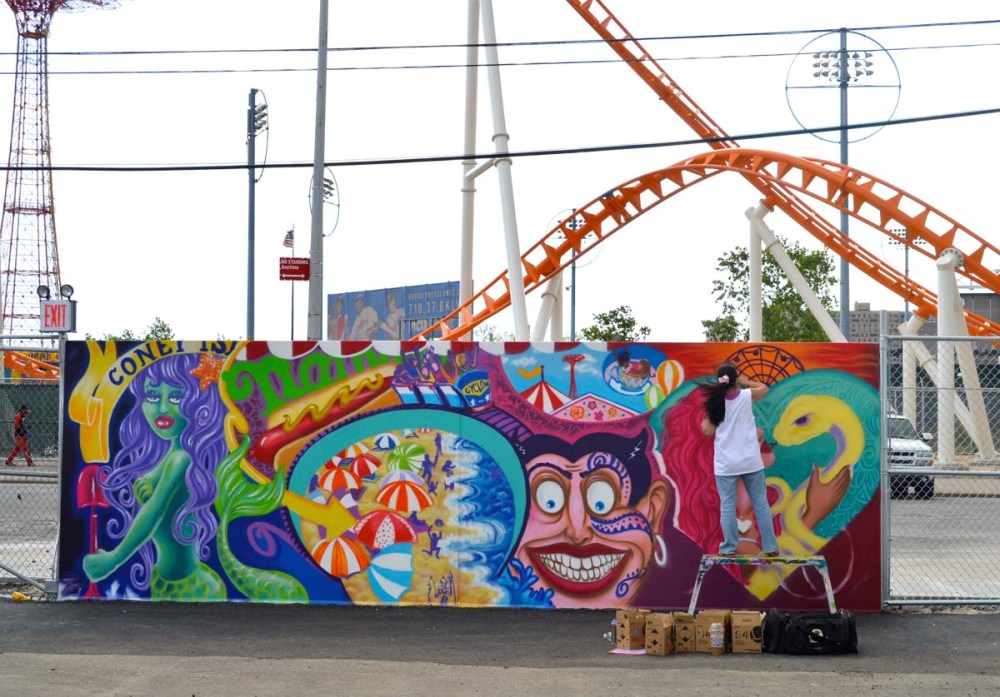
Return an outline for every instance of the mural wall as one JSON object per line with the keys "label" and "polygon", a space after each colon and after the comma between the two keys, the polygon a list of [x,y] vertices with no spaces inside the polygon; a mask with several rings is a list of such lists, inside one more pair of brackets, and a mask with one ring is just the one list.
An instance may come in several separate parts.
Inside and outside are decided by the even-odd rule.
{"label": "mural wall", "polygon": [[[701,434],[702,396],[697,388],[724,360],[772,388],[754,407],[779,545],[788,554],[824,554],[840,606],[862,611],[880,610],[879,410],[877,346],[869,344],[505,344],[374,342],[183,342],[69,342],[66,352],[59,575],[60,598],[594,608],[686,608],[702,553],[716,553],[722,537],[712,465],[713,441]],[[699,599],[702,607],[807,609],[826,607],[823,585],[812,569],[721,567],[708,574]],[[743,554],[760,551],[756,523],[745,494],[736,501]]]}

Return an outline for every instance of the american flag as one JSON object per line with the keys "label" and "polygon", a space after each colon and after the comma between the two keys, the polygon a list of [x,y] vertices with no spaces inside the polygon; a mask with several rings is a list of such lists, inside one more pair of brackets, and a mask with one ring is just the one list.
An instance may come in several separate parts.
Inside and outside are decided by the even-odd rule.
{"label": "american flag", "polygon": [[294,228],[287,231],[282,244],[286,247],[291,248],[294,246]]}

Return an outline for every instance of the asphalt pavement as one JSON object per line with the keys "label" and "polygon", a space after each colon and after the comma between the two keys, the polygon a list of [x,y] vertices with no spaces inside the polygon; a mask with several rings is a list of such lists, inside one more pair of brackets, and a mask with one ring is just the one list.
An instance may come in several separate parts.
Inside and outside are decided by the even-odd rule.
{"label": "asphalt pavement", "polygon": [[919,611],[857,616],[860,650],[858,655],[802,657],[765,654],[683,654],[660,657],[610,654],[610,644],[602,637],[614,615],[609,611],[546,611],[507,609],[409,608],[272,605],[240,603],[198,604],[134,602],[69,602],[0,600],[0,695],[155,695],[159,696],[268,695],[622,695],[656,694],[695,691],[702,695],[800,696],[804,693],[846,695],[1000,695],[1000,615],[957,610],[945,613]]}

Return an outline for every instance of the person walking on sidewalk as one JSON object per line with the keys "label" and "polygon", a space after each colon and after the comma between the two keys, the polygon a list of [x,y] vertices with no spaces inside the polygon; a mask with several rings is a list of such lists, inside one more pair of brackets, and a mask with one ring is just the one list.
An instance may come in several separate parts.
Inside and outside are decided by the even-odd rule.
{"label": "person walking on sidewalk", "polygon": [[30,428],[27,423],[27,416],[31,411],[26,405],[22,405],[19,410],[15,413],[13,424],[14,424],[14,447],[8,456],[5,463],[8,467],[14,465],[13,459],[20,453],[23,453],[28,466],[33,466],[34,463],[30,453],[28,437]]}
{"label": "person walking on sidewalk", "polygon": [[706,417],[702,423],[702,430],[705,435],[714,437],[714,472],[720,500],[720,519],[724,539],[719,549],[720,554],[728,556],[735,555],[740,541],[740,532],[736,512],[738,483],[742,481],[756,516],[763,556],[778,556],[778,546],[768,499],[766,480],[752,404],[766,395],[770,389],[765,384],[750,380],[739,374],[733,365],[726,363],[718,368],[715,382],[700,386],[706,398],[705,407]]}

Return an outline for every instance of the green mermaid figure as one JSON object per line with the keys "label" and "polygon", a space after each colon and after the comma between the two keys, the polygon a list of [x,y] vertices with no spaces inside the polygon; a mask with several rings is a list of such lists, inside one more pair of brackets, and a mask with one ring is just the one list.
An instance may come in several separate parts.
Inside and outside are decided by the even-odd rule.
{"label": "green mermaid figure", "polygon": [[[207,562],[214,539],[222,568],[237,589],[253,600],[305,602],[308,596],[300,583],[288,574],[255,569],[240,562],[230,548],[226,528],[233,518],[246,515],[265,515],[280,505],[284,481],[278,476],[264,488],[249,482],[238,469],[250,441],[229,454],[222,428],[226,411],[214,380],[204,380],[206,365],[218,368],[219,360],[199,354],[178,354],[154,362],[138,374],[128,388],[136,403],[124,419],[119,433],[121,446],[109,466],[102,467],[100,481],[110,505],[119,514],[106,525],[106,534],[119,542],[115,548],[85,555],[82,570],[93,583],[108,578],[131,559],[138,557],[129,570],[129,583],[136,591],[148,591],[151,599],[177,601],[217,601],[227,599],[226,583]],[[212,510],[215,505],[223,523],[221,531]],[[224,477],[224,487],[220,489],[218,477]]]}

